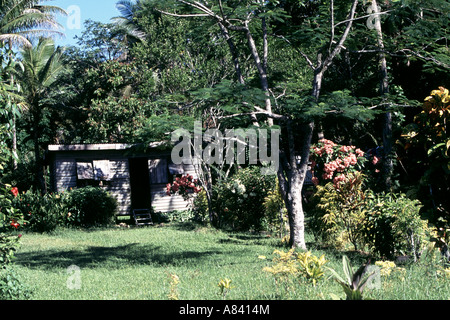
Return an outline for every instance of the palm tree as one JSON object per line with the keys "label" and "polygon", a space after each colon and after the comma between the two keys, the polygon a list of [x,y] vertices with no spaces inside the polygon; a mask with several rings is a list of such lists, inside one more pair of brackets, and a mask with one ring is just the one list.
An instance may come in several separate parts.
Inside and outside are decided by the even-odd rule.
{"label": "palm tree", "polygon": [[119,0],[116,5],[116,7],[121,14],[119,17],[115,17],[111,19],[113,23],[117,28],[117,30],[113,36],[122,36],[124,42],[128,45],[145,41],[147,37],[147,34],[140,27],[136,22],[136,18],[139,13],[143,8],[143,1],[139,0],[134,1],[126,0]]}
{"label": "palm tree", "polygon": [[[10,60],[13,60],[13,47],[32,47],[31,40],[37,37],[44,36],[61,36],[64,34],[57,30],[63,27],[56,21],[55,14],[59,14],[68,15],[64,10],[56,6],[41,5],[39,0],[0,0],[0,43],[3,47],[7,43],[10,54]],[[15,120],[14,115],[13,140],[12,153],[17,155],[17,146]],[[9,81],[12,87],[14,83],[14,77],[11,72]],[[17,169],[17,159],[14,157],[13,161],[14,163],[13,168]]]}
{"label": "palm tree", "polygon": [[61,36],[64,34],[58,30],[63,28],[56,20],[55,14],[67,14],[64,10],[56,6],[44,5],[40,5],[38,0],[0,0],[0,41],[9,44],[10,48],[14,45],[31,47],[31,40],[44,36]]}
{"label": "palm tree", "polygon": [[28,110],[27,114],[31,125],[31,130],[30,134],[33,140],[36,165],[35,176],[35,183],[43,193],[47,193],[47,187],[45,183],[41,148],[39,139],[42,133],[40,128],[43,115],[44,108],[51,107],[52,105],[49,99],[55,83],[57,79],[66,69],[66,65],[64,62],[63,48],[59,47],[55,48],[53,40],[46,38],[41,38],[35,47],[24,47],[21,52],[23,71],[18,74],[19,80],[21,84],[25,101],[27,105]]}

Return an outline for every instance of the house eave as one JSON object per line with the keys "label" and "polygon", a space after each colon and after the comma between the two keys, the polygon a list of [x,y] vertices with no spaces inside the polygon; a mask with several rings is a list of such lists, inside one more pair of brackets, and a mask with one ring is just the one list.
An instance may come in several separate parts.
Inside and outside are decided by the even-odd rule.
{"label": "house eave", "polygon": [[[48,152],[74,151],[102,151],[127,150],[137,145],[131,144],[74,144],[72,145],[48,145]],[[149,148],[156,148],[164,144],[163,142],[155,142],[148,145]]]}

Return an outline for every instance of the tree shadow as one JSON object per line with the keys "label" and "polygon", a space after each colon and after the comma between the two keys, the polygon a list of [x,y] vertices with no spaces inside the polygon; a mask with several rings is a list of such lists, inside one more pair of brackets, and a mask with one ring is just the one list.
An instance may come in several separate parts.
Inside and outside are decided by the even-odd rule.
{"label": "tree shadow", "polygon": [[33,252],[20,253],[16,254],[16,259],[15,263],[29,268],[38,269],[43,269],[66,268],[72,265],[75,265],[81,268],[102,268],[106,267],[117,268],[122,268],[130,265],[176,266],[195,263],[196,265],[207,262],[208,256],[220,254],[233,254],[230,252],[226,253],[218,251],[186,251],[165,253],[162,247],[133,243],[120,246],[110,247],[102,247],[96,246],[83,249],[65,250],[52,250]]}

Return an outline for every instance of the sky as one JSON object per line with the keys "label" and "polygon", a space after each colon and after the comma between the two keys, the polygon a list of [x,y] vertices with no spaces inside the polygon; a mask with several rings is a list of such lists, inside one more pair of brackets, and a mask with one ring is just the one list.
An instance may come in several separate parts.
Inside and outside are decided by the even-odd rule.
{"label": "sky", "polygon": [[58,21],[64,28],[65,37],[61,39],[59,38],[55,39],[56,44],[61,46],[72,45],[76,45],[76,40],[73,39],[75,35],[81,36],[83,29],[85,20],[89,19],[106,23],[110,22],[110,19],[114,17],[120,16],[120,14],[116,7],[117,0],[49,0],[43,1],[40,4],[57,6],[67,11],[68,16],[58,16]]}

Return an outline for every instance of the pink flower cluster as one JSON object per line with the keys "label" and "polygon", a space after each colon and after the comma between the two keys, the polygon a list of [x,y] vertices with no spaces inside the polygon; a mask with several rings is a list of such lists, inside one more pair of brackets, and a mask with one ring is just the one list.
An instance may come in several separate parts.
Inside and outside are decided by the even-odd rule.
{"label": "pink flower cluster", "polygon": [[333,155],[334,150],[333,148],[337,146],[334,142],[331,141],[326,139],[323,139],[319,141],[319,142],[324,145],[321,147],[314,147],[313,149],[313,153],[320,157],[325,154]]}
{"label": "pink flower cluster", "polygon": [[337,187],[342,183],[344,183],[347,179],[347,177],[343,174],[339,174],[341,175],[336,176],[333,180],[334,185]]}
{"label": "pink flower cluster", "polygon": [[[312,153],[311,159],[313,171],[313,174],[317,163],[321,164],[320,169],[323,169],[322,179],[327,180],[333,180],[335,187],[346,180],[346,174],[350,171],[354,170],[354,166],[358,165],[359,158],[363,158],[366,154],[360,149],[358,149],[354,146],[337,145],[337,144],[327,139],[323,139],[319,141],[318,145],[313,147],[311,151]],[[312,181],[314,185],[318,185],[319,181],[318,177],[313,177]]]}

